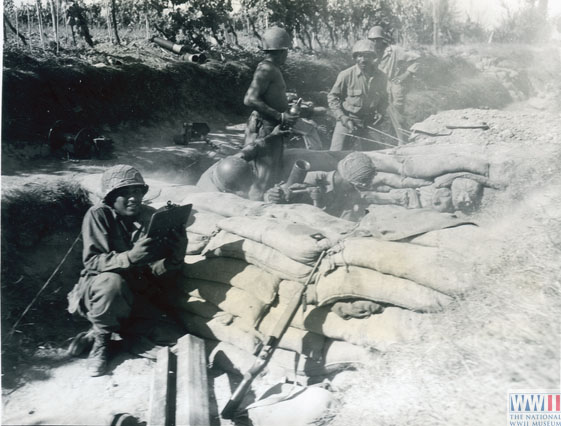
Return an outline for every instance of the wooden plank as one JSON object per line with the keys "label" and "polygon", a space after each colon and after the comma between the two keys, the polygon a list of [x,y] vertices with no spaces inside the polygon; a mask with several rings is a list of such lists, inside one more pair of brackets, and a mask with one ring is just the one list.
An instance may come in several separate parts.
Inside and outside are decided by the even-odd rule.
{"label": "wooden plank", "polygon": [[210,426],[207,366],[204,343],[204,340],[192,335],[185,335],[177,342],[177,388],[176,409],[175,426]]}
{"label": "wooden plank", "polygon": [[164,347],[158,352],[151,389],[149,407],[148,426],[172,426],[173,413],[174,407],[173,401],[175,396],[173,391],[175,379],[175,356],[171,354],[168,347]]}

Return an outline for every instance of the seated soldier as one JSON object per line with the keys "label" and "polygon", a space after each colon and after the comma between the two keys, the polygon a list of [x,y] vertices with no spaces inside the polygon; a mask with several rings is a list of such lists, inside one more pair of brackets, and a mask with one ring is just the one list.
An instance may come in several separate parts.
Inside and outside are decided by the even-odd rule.
{"label": "seated soldier", "polygon": [[360,191],[362,189],[368,188],[376,172],[374,165],[368,156],[359,152],[353,152],[338,162],[337,169],[329,172],[323,171],[316,171],[308,172],[302,184],[295,184],[288,188],[284,188],[280,184],[268,190],[265,196],[265,201],[276,203],[307,203],[316,205],[321,208],[327,213],[346,220],[357,221],[364,215],[365,204]]}
{"label": "seated soldier", "polygon": [[142,200],[148,189],[139,171],[128,165],[116,165],[106,170],[102,177],[103,200],[89,209],[82,222],[83,256],[84,267],[79,281],[68,295],[69,312],[83,315],[91,324],[91,329],[76,336],[69,348],[69,354],[78,355],[92,345],[88,362],[88,369],[91,376],[105,375],[108,361],[108,348],[113,333],[126,334],[138,324],[134,322],[141,319],[155,329],[163,322],[170,336],[175,325],[176,338],[182,334],[176,324],[166,319],[167,315],[155,305],[159,293],[165,293],[174,281],[174,274],[183,266],[187,245],[185,230],[172,230],[162,241],[146,237],[146,228],[154,209],[142,204]]}

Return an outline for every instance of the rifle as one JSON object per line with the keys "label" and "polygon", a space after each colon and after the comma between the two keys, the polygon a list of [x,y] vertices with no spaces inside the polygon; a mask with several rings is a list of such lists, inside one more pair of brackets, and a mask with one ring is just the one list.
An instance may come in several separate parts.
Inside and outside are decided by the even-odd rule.
{"label": "rifle", "polygon": [[233,419],[240,404],[245,395],[249,390],[253,381],[261,372],[266,367],[279,343],[293,319],[298,309],[302,303],[302,298],[307,287],[311,281],[321,262],[326,252],[323,251],[316,262],[305,283],[299,291],[293,296],[271,334],[265,340],[257,349],[257,359],[247,372],[243,376],[242,382],[238,386],[221,412],[222,419]]}

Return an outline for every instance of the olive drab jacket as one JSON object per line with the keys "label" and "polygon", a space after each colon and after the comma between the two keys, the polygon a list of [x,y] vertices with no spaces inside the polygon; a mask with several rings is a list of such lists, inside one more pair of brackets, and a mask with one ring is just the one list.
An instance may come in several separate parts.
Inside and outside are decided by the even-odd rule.
{"label": "olive drab jacket", "polygon": [[371,76],[365,75],[356,64],[355,65],[339,73],[335,83],[328,95],[328,104],[338,121],[344,116],[369,124],[373,119],[376,112],[383,114],[388,106],[387,83],[387,79],[383,72],[376,67],[373,67]]}

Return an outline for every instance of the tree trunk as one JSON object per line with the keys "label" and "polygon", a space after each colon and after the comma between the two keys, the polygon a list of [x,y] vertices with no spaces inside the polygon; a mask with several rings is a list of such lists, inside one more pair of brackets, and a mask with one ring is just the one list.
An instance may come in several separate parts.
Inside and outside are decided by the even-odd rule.
{"label": "tree trunk", "polygon": [[30,42],[29,43],[30,51],[31,49],[31,17],[29,9],[30,8],[26,5],[27,20],[28,26],[28,38]]}
{"label": "tree trunk", "polygon": [[111,0],[107,0],[106,3],[106,17],[107,29],[110,43],[113,43],[113,37],[111,29],[111,23],[110,4]]}
{"label": "tree trunk", "polygon": [[57,56],[59,53],[59,46],[58,27],[57,18],[56,7],[54,3],[54,0],[50,0],[51,12],[52,17],[53,31],[56,44],[56,50]]}
{"label": "tree trunk", "polygon": [[146,12],[145,15],[145,25],[146,35],[146,39],[149,39],[150,37],[150,29],[149,25],[148,12]]}
{"label": "tree trunk", "polygon": [[111,9],[112,21],[113,29],[115,36],[116,44],[120,46],[120,39],[118,33],[117,25],[116,12],[116,8],[117,8],[115,0],[111,0]]}
{"label": "tree trunk", "polygon": [[439,30],[440,32],[439,23],[439,0],[432,0],[433,14],[433,46],[435,53],[438,52],[439,48]]}
{"label": "tree trunk", "polygon": [[24,45],[27,45],[27,43],[24,36],[20,34],[19,33],[17,29],[15,28],[14,27],[7,16],[5,12],[4,11],[3,17],[4,15],[4,27],[9,27],[22,41]]}
{"label": "tree trunk", "polygon": [[[19,34],[18,9],[16,8],[14,8],[15,18],[15,26],[17,38],[18,40],[20,36]],[[18,43],[17,41],[18,45],[19,45],[19,40]]]}
{"label": "tree trunk", "polygon": [[39,33],[42,49],[45,50],[45,47],[43,33],[42,19],[41,12],[41,5],[40,0],[36,0],[36,7],[38,18]]}

